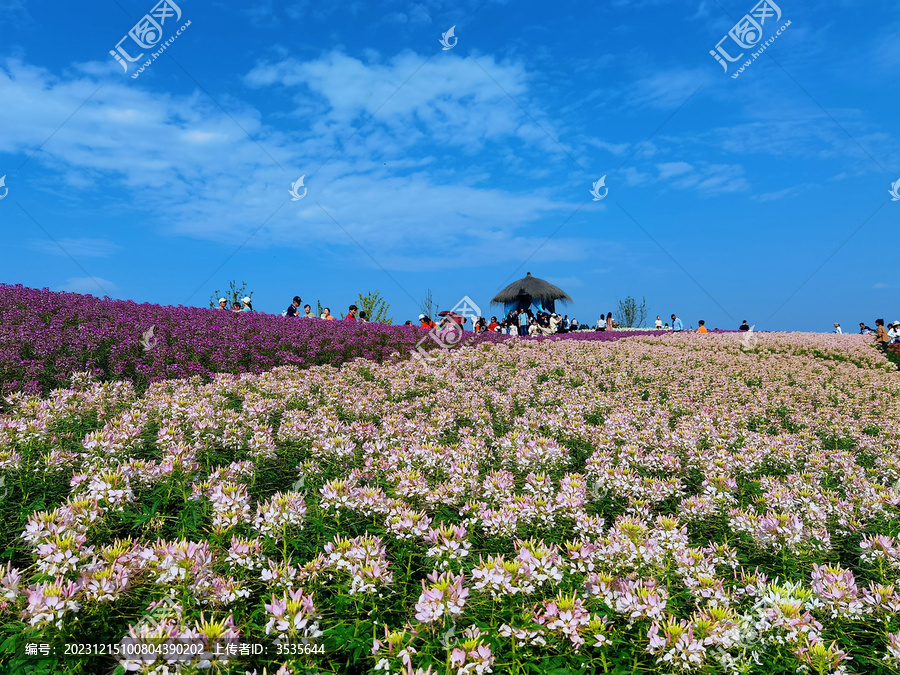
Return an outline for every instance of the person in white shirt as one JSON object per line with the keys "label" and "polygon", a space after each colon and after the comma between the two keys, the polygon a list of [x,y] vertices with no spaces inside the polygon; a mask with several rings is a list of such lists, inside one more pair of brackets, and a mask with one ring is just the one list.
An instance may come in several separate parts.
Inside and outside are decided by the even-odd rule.
{"label": "person in white shirt", "polygon": [[836,334],[842,334],[842,331],[839,323],[834,323],[834,328],[833,333]]}
{"label": "person in white shirt", "polygon": [[891,326],[887,332],[891,342],[900,342],[900,321],[895,321]]}
{"label": "person in white shirt", "polygon": [[663,323],[659,314],[656,318],[655,323],[655,329],[659,330],[663,328]]}

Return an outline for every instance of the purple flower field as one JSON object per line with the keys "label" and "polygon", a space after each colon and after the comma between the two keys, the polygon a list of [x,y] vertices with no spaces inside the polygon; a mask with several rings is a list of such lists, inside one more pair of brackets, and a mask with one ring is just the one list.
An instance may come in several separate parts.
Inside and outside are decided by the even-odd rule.
{"label": "purple flower field", "polygon": [[[426,333],[415,327],[331,321],[292,319],[257,312],[236,314],[191,307],[174,307],[97,298],[93,296],[25,288],[19,285],[0,285],[0,394],[21,391],[32,394],[44,393],[67,384],[73,372],[88,371],[101,380],[131,380],[140,391],[152,382],[201,375],[205,380],[215,373],[261,373],[277,366],[337,365],[359,357],[382,363],[393,355],[406,359]],[[524,338],[537,341],[566,339],[610,341],[625,337],[659,334],[655,331],[616,333],[592,332]],[[476,341],[497,343],[510,337],[489,332],[478,336]],[[438,342],[427,339],[421,347],[428,349],[438,348]],[[144,334],[152,327],[154,333],[143,343]]]}
{"label": "purple flower field", "polygon": [[[68,382],[73,372],[87,370],[103,380],[129,379],[141,390],[154,381],[199,375],[205,378],[214,373],[259,373],[280,365],[338,364],[359,357],[381,362],[394,352],[408,353],[422,336],[418,329],[408,327],[292,319],[259,313],[235,314],[188,307],[172,307],[96,298],[92,296],[0,285],[0,378],[3,393],[20,390],[32,393],[46,392]],[[142,343],[143,334],[153,326],[154,331],[147,350]]]}

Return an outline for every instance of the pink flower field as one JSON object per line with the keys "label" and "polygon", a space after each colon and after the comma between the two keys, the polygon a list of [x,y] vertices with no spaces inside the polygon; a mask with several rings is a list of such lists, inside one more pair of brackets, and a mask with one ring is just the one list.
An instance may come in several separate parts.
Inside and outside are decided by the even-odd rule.
{"label": "pink flower field", "polygon": [[2,673],[441,673],[900,673],[900,373],[865,336],[762,333],[748,349],[737,334],[682,334],[614,340],[511,340],[440,352],[436,361],[352,359],[348,363],[152,382],[139,395],[130,381],[94,381],[89,373],[73,373],[68,387],[42,395],[8,394],[0,418],[0,666]]}

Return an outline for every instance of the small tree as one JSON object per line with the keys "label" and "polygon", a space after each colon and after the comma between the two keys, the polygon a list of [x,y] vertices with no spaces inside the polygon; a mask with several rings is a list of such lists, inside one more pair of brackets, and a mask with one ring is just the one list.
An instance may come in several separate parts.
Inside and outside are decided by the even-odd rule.
{"label": "small tree", "polygon": [[212,310],[218,307],[218,302],[220,297],[225,297],[228,302],[229,308],[234,301],[240,304],[243,297],[250,297],[252,301],[252,291],[247,293],[246,286],[246,282],[242,282],[239,288],[236,281],[231,281],[227,292],[223,293],[217,290],[214,293],[211,297],[209,306]]}
{"label": "small tree", "polygon": [[324,308],[321,304],[319,300],[317,300],[317,310],[316,315],[317,317],[321,317],[323,313]]}
{"label": "small tree", "polygon": [[439,305],[434,302],[431,289],[428,289],[426,296],[422,302],[421,309],[422,313],[428,317],[433,319]]}
{"label": "small tree", "polygon": [[619,324],[624,327],[635,328],[642,327],[647,317],[647,311],[645,298],[642,298],[642,302],[639,306],[634,298],[628,295],[624,301],[619,300],[617,314]]}
{"label": "small tree", "polygon": [[366,312],[369,321],[375,323],[381,323],[392,324],[392,317],[387,316],[389,306],[376,290],[365,295],[359,294],[358,306],[360,311]]}

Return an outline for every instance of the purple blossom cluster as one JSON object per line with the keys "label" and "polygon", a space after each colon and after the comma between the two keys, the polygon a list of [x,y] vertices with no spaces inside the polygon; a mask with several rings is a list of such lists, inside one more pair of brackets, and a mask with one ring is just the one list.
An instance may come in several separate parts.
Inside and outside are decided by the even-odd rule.
{"label": "purple blossom cluster", "polygon": [[[141,390],[152,382],[198,375],[207,378],[216,373],[260,373],[281,365],[303,366],[328,364],[337,365],[359,357],[380,362],[394,354],[408,354],[422,335],[418,328],[348,322],[289,319],[262,313],[235,314],[181,306],[173,307],[97,298],[92,296],[0,285],[0,380],[3,394],[18,390],[33,394],[50,391],[66,384],[74,371],[88,371],[102,380],[129,379]],[[143,337],[153,328],[152,339]]]}
{"label": "purple blossom cluster", "polygon": [[[100,380],[131,380],[140,391],[152,382],[197,376],[209,379],[214,373],[261,373],[278,366],[338,365],[359,357],[381,363],[393,356],[407,358],[425,334],[420,328],[370,323],[292,319],[258,312],[238,314],[183,306],[174,307],[34,289],[0,284],[0,395],[18,391],[37,395],[67,385],[73,372],[87,371]],[[629,336],[655,334],[651,331],[624,334],[593,332],[525,339],[611,340]],[[471,338],[480,343],[497,343],[510,338],[496,333],[483,333]],[[426,339],[424,349],[439,349],[439,344]]]}

